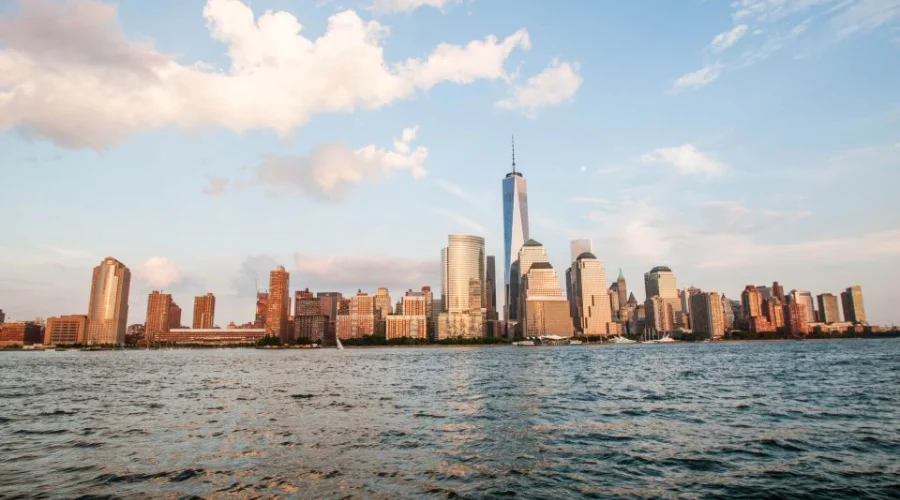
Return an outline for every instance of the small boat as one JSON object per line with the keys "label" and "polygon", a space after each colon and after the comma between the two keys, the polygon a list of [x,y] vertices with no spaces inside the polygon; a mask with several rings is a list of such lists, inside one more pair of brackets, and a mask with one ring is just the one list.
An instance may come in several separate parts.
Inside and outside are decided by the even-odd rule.
{"label": "small boat", "polygon": [[340,350],[344,350],[344,348],[339,338],[336,337],[336,341],[337,349]]}
{"label": "small boat", "polygon": [[620,336],[615,336],[617,337],[613,337],[608,340],[609,343],[618,344],[633,344],[637,342]]}
{"label": "small boat", "polygon": [[513,342],[514,347],[515,346],[534,346],[536,345],[534,341],[532,340],[525,340],[523,341]]}
{"label": "small boat", "polygon": [[581,345],[584,343],[580,340],[571,340],[569,343],[569,345]]}
{"label": "small boat", "polygon": [[673,343],[677,341],[671,337],[667,335],[666,336],[659,340],[658,342],[661,343]]}

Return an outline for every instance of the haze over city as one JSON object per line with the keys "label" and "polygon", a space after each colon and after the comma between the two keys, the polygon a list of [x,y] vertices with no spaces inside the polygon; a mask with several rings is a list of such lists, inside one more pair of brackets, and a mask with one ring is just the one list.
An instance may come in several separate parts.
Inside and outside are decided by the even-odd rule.
{"label": "haze over city", "polygon": [[788,288],[836,293],[851,285],[862,285],[871,324],[899,323],[894,285],[900,277],[900,203],[894,194],[900,175],[900,72],[898,66],[900,4],[896,0],[665,3],[651,10],[634,3],[590,2],[573,9],[553,9],[548,3],[495,1],[253,2],[230,0],[102,3],[80,0],[7,2],[0,5],[0,162],[6,189],[0,201],[5,236],[0,244],[0,306],[16,320],[85,311],[93,266],[111,254],[133,269],[129,323],[143,323],[148,292],[162,288],[184,304],[209,291],[217,294],[217,324],[252,320],[256,289],[265,289],[271,269],[284,264],[294,287],[349,292],[387,287],[394,293],[440,283],[439,258],[449,232],[483,235],[488,255],[503,256],[501,180],[511,167],[510,135],[516,134],[516,165],[527,176],[532,237],[540,241],[558,271],[570,266],[569,240],[588,237],[611,278],[619,268],[638,291],[645,272],[657,265],[672,267],[682,288],[693,285],[737,298],[746,284],[778,281]]}

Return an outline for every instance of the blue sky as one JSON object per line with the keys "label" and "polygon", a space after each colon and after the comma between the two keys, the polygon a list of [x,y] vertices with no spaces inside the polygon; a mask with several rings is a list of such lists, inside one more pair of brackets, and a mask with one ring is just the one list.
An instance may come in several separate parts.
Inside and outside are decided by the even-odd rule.
{"label": "blue sky", "polygon": [[515,133],[517,164],[528,180],[532,237],[544,243],[559,274],[568,266],[568,240],[590,237],[611,281],[622,266],[630,287],[643,300],[642,274],[655,265],[672,266],[681,287],[692,285],[736,298],[744,285],[780,282],[789,289],[836,293],[853,284],[862,285],[871,322],[899,322],[896,285],[900,277],[900,82],[900,0],[765,0],[656,2],[556,2],[514,0],[202,1],[120,2],[26,0],[0,3],[0,204],[4,236],[0,241],[0,307],[15,319],[84,312],[87,306],[92,267],[111,254],[134,271],[129,323],[143,322],[148,291],[159,288],[172,292],[189,319],[192,296],[210,291],[218,295],[217,324],[252,320],[256,277],[264,289],[269,270],[279,263],[291,270],[291,287],[348,292],[388,285],[394,296],[427,283],[438,288],[437,263],[448,232],[483,234],[490,254],[502,256],[501,180],[510,167],[510,136]]}

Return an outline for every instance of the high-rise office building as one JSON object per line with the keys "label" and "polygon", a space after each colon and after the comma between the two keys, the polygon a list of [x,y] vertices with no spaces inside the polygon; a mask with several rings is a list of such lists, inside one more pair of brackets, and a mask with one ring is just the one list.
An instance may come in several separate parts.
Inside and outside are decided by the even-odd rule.
{"label": "high-rise office building", "polygon": [[496,290],[496,266],[495,257],[490,255],[486,257],[486,272],[485,295],[485,300],[486,318],[490,321],[495,321],[499,320],[499,315],[497,311]]}
{"label": "high-rise office building", "polygon": [[43,343],[46,345],[67,345],[84,343],[87,330],[87,315],[65,315],[58,317],[49,317],[45,326]]}
{"label": "high-rise office building", "polygon": [[1,308],[0,310],[0,324],[1,324],[5,323],[6,317],[6,316],[3,310]]}
{"label": "high-rise office building", "polygon": [[754,333],[772,333],[776,331],[775,320],[777,319],[773,310],[769,303],[770,300],[775,300],[771,297],[765,300],[763,291],[760,290],[767,287],[756,287],[752,285],[747,285],[741,295],[742,309],[742,327]]}
{"label": "high-rise office building", "polygon": [[717,293],[713,292],[709,293],[698,292],[686,294],[689,298],[691,314],[690,314],[692,330],[699,338],[714,339],[719,339],[723,337],[725,332],[725,325],[723,309],[721,297]]}
{"label": "high-rise office building", "polygon": [[339,312],[337,319],[337,336],[341,339],[361,338],[362,337],[375,335],[377,314],[375,304],[375,296],[371,296],[359,290],[356,295],[349,299],[346,315]]}
{"label": "high-rise office building", "polygon": [[809,291],[804,291],[792,290],[788,296],[791,302],[796,302],[804,314],[807,323],[811,323],[816,322],[816,317],[813,297]]}
{"label": "high-rise office building", "polygon": [[610,297],[605,287],[606,278],[604,264],[593,254],[589,252],[585,252],[577,256],[570,271],[571,293],[569,300],[575,303],[570,308],[573,312],[573,321],[576,332],[586,336],[608,335],[610,331],[609,325],[612,321]]}
{"label": "high-rise office building", "polygon": [[866,323],[866,317],[861,287],[857,285],[847,288],[841,295],[844,314],[844,320],[856,324]]}
{"label": "high-rise office building", "polygon": [[[672,318],[674,326],[684,326],[680,320],[681,318],[682,309],[678,294],[675,275],[670,268],[666,266],[656,266],[644,275],[645,283],[645,292],[647,298],[658,297],[670,304],[672,311]],[[652,311],[649,305],[647,308],[648,320]],[[667,313],[663,309],[662,314]]]}
{"label": "high-rise office building", "polygon": [[197,329],[210,329],[214,328],[215,304],[216,300],[214,294],[208,293],[205,295],[195,297],[193,315],[192,328]]}
{"label": "high-rise office building", "polygon": [[794,296],[790,294],[788,303],[783,306],[784,308],[785,330],[792,335],[797,336],[802,336],[808,334],[808,328],[807,313],[805,309],[805,305],[795,300]]}
{"label": "high-rise office building", "polygon": [[289,274],[283,266],[279,266],[270,272],[270,279],[267,302],[265,325],[266,335],[278,337],[283,341],[288,341],[294,332],[288,332],[288,319],[290,311]]}
{"label": "high-rise office building", "polygon": [[830,293],[825,293],[817,296],[819,308],[819,322],[828,324],[833,323],[840,322],[838,302],[838,297]]}
{"label": "high-rise office building", "polygon": [[327,333],[329,321],[328,316],[322,313],[320,305],[320,299],[315,296],[308,288],[304,290],[295,292],[294,307],[293,335],[295,339],[306,339],[314,343],[320,343],[324,341]]}
{"label": "high-rise office building", "polygon": [[176,329],[181,328],[182,314],[182,310],[180,306],[172,299],[170,306],[169,313],[169,329]]}
{"label": "high-rise office building", "polygon": [[549,262],[536,262],[530,265],[529,270],[521,282],[520,292],[524,298],[524,307],[522,311],[524,318],[522,332],[524,338],[547,335],[572,336],[573,325],[571,320],[568,301],[564,298],[559,283],[559,277]]}
{"label": "high-rise office building", "polygon": [[673,332],[675,328],[675,323],[673,303],[672,299],[665,299],[657,295],[654,295],[647,299],[645,308],[646,320],[645,328],[652,334],[656,335]]}
{"label": "high-rise office building", "polygon": [[384,321],[386,317],[392,314],[393,310],[393,304],[388,289],[384,287],[381,287],[377,289],[375,296],[375,306],[379,321]]}
{"label": "high-rise office building", "polygon": [[106,257],[100,264],[94,268],[88,312],[88,327],[87,344],[124,344],[127,326],[128,306],[131,272],[125,265],[112,257]]}
{"label": "high-rise office building", "polygon": [[579,256],[586,253],[593,253],[592,240],[588,239],[575,239],[570,241],[570,254],[571,262],[576,262]]}
{"label": "high-rise office building", "polygon": [[168,332],[170,329],[169,315],[171,310],[172,299],[170,294],[162,293],[158,291],[154,291],[149,294],[147,304],[147,310],[144,333],[146,342],[149,344],[155,343],[159,334]]}
{"label": "high-rise office building", "polygon": [[327,316],[331,322],[335,321],[339,304],[343,297],[341,293],[337,292],[318,292],[316,295],[319,305],[320,314]]}
{"label": "high-rise office building", "polygon": [[265,328],[266,324],[266,315],[268,307],[268,292],[257,292],[256,299],[256,311],[254,323],[254,328]]}
{"label": "high-rise office building", "polygon": [[439,320],[438,331],[439,338],[464,337],[484,337],[486,264],[484,238],[472,235],[452,234],[448,238],[448,246],[442,250],[443,277],[442,302],[443,311]]}
{"label": "high-rise office building", "polygon": [[618,294],[619,308],[626,307],[628,302],[628,298],[626,281],[621,268],[619,268],[618,276],[616,282],[616,290]]}
{"label": "high-rise office building", "polygon": [[513,142],[512,171],[506,175],[502,182],[503,200],[504,246],[504,277],[506,285],[505,296],[505,303],[506,309],[505,320],[518,320],[518,314],[516,308],[519,301],[518,283],[522,273],[515,273],[513,267],[521,247],[529,238],[527,183],[521,173],[516,171],[515,154]]}
{"label": "high-rise office building", "polygon": [[772,286],[772,297],[778,300],[780,304],[784,304],[786,297],[784,292],[784,288],[776,280]]}

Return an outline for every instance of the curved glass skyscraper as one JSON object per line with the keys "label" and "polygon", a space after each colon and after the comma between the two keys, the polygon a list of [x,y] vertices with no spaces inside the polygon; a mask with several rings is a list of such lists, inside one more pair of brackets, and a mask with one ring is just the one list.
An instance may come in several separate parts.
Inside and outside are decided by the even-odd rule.
{"label": "curved glass skyscraper", "polygon": [[505,263],[504,274],[506,286],[506,320],[518,321],[519,317],[517,305],[519,301],[519,272],[514,270],[519,251],[523,245],[529,238],[527,188],[526,181],[521,173],[516,171],[514,147],[513,141],[512,160],[512,171],[506,175],[502,182],[503,196],[504,250]]}

